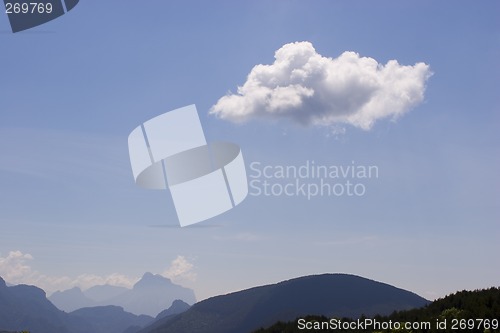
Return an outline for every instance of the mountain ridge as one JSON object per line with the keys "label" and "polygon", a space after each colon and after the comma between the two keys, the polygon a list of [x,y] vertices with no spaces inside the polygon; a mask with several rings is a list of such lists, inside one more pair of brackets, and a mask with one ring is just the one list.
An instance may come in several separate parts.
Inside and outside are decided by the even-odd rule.
{"label": "mountain ridge", "polygon": [[160,275],[146,272],[140,280],[135,283],[132,289],[107,285],[97,285],[83,291],[76,287],[63,291],[58,291],[52,294],[49,298],[58,308],[67,312],[72,312],[81,308],[113,305],[122,307],[126,311],[138,315],[143,314],[154,317],[164,310],[171,306],[172,302],[178,299],[182,300],[189,304],[194,304],[196,301],[194,291],[176,284],[169,279]]}
{"label": "mountain ridge", "polygon": [[[137,315],[125,311],[121,306],[107,306],[87,307],[68,313],[57,308],[46,296],[45,291],[35,286],[24,285],[8,286],[0,276],[0,332],[18,332],[26,330],[32,333],[122,333],[126,331],[135,332],[154,321],[153,316]],[[178,313],[183,310],[177,305],[171,305],[170,313]]]}
{"label": "mountain ridge", "polygon": [[92,324],[98,332],[94,331],[93,333],[119,333],[123,332],[132,326],[135,327],[143,327],[153,322],[154,318],[146,315],[141,315],[137,316],[127,312],[122,307],[111,305],[106,306],[101,306],[84,308],[73,311],[69,315],[80,318]]}
{"label": "mountain ridge", "polygon": [[380,282],[353,275],[336,273],[305,276],[288,280],[273,284],[256,287],[224,295],[216,296],[194,304],[190,309],[177,316],[163,325],[142,329],[140,333],[188,333],[192,332],[203,333],[232,333],[247,332],[270,325],[277,321],[284,321],[291,320],[301,315],[314,314],[345,317],[358,317],[362,315],[388,314],[394,311],[419,307],[428,304],[429,301],[411,292]]}

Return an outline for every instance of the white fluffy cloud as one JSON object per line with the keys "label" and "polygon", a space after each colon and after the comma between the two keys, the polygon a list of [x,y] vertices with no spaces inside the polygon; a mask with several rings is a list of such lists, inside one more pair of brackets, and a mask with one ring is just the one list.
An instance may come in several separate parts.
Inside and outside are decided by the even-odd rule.
{"label": "white fluffy cloud", "polygon": [[121,286],[130,288],[139,278],[131,278],[121,274],[115,273],[106,276],[102,276],[91,274],[83,274],[73,278],[66,276],[49,276],[32,269],[28,262],[34,260],[33,256],[29,254],[25,254],[20,251],[10,251],[8,255],[4,257],[0,256],[0,276],[9,283],[18,284],[25,284],[38,286],[48,292],[68,289],[77,286],[83,289],[86,289],[95,285],[110,284],[110,285]]}
{"label": "white fluffy cloud", "polygon": [[13,283],[32,273],[29,265],[27,265],[27,261],[34,259],[30,254],[24,254],[19,251],[10,251],[6,257],[0,257],[0,275],[6,280]]}
{"label": "white fluffy cloud", "polygon": [[412,66],[402,66],[395,60],[391,60],[384,65],[369,57],[361,57],[355,52],[345,52],[336,58],[328,58],[318,54],[310,42],[297,42],[285,45],[276,51],[274,64],[268,65],[259,64],[252,69],[243,85],[239,87],[237,93],[224,96],[211,108],[210,113],[224,119],[236,122],[243,122],[253,118],[285,118],[294,120],[304,125],[327,126],[337,126],[341,124],[349,124],[368,131],[377,120],[385,118],[396,119],[424,100],[425,82],[432,74],[427,64],[417,63]]}
{"label": "white fluffy cloud", "polygon": [[177,258],[172,261],[169,268],[164,271],[163,275],[169,278],[175,282],[180,282],[187,281],[194,282],[196,279],[196,275],[194,271],[194,265],[187,260],[184,256],[179,255]]}

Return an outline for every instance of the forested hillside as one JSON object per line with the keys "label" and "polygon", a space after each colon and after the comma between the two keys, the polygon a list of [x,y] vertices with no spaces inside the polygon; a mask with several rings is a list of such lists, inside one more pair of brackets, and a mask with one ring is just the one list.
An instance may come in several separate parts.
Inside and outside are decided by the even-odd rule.
{"label": "forested hillside", "polygon": [[[307,328],[311,328],[311,332],[335,332],[340,333],[345,332],[358,333],[387,332],[415,333],[448,332],[500,332],[500,288],[490,288],[490,289],[471,291],[460,291],[433,302],[426,306],[416,309],[396,312],[388,316],[376,316],[372,318],[363,317],[359,318],[330,318],[312,315],[304,318],[298,318],[294,321],[285,323],[279,322],[268,328],[255,331],[255,333],[288,333],[303,332]],[[412,327],[405,327],[406,323]],[[357,323],[366,324],[361,326]]]}

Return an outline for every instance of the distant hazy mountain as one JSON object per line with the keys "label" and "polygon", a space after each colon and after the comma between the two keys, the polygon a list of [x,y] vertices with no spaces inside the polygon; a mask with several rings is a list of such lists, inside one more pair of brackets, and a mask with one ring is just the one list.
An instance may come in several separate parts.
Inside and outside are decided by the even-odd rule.
{"label": "distant hazy mountain", "polygon": [[128,288],[108,285],[99,285],[90,288],[84,291],[84,295],[90,299],[98,303],[102,303],[108,300],[118,296],[124,293],[129,290]]}
{"label": "distant hazy mountain", "polygon": [[93,328],[92,333],[121,333],[131,327],[143,327],[152,322],[155,318],[144,315],[137,316],[131,313],[125,312],[123,308],[115,306],[101,306],[99,307],[83,308],[70,313],[70,315],[73,319],[80,318],[92,324]]}
{"label": "distant hazy mountain", "polygon": [[420,307],[430,302],[413,293],[382,283],[356,276],[343,274],[326,274],[322,275],[303,277],[282,282],[277,284],[258,287],[226,295],[211,298],[193,305],[190,309],[161,325],[153,325],[145,329],[140,333],[166,333],[170,332],[181,333],[230,333],[249,332],[258,328],[268,326],[280,320],[285,321],[293,320],[297,317],[314,314],[318,315],[356,318],[362,315],[388,314],[396,310],[402,310]]}
{"label": "distant hazy mountain", "polygon": [[31,333],[121,333],[130,327],[134,327],[136,331],[154,321],[153,317],[143,315],[139,316],[124,311],[122,307],[110,306],[96,307],[77,310],[68,314],[55,307],[47,298],[43,290],[33,286],[22,285],[7,287],[5,282],[0,276],[0,331],[12,331],[19,332],[25,329]]}
{"label": "distant hazy mountain", "polygon": [[89,298],[82,292],[80,288],[76,287],[68,290],[62,291],[58,291],[52,294],[49,299],[55,306],[62,310],[69,312],[82,308],[86,307],[97,306],[98,304],[97,302]]}
{"label": "distant hazy mountain", "polygon": [[124,293],[113,298],[107,301],[111,304],[122,306],[127,311],[137,314],[144,314],[154,316],[171,306],[174,300],[182,300],[188,304],[192,304],[196,302],[195,296],[193,290],[174,284],[168,279],[160,275],[154,275],[150,273],[145,273],[141,280],[134,285],[132,290],[128,290]]}
{"label": "distant hazy mountain", "polygon": [[170,307],[174,300],[182,300],[187,303],[192,304],[196,301],[193,290],[174,284],[168,279],[160,275],[154,275],[150,273],[146,273],[131,289],[106,285],[99,286],[95,286],[83,292],[78,288],[74,288],[64,291],[57,291],[48,298],[60,309],[69,312],[86,307],[112,305],[123,307],[125,311],[131,312],[137,315],[145,314],[153,317],[162,311]]}

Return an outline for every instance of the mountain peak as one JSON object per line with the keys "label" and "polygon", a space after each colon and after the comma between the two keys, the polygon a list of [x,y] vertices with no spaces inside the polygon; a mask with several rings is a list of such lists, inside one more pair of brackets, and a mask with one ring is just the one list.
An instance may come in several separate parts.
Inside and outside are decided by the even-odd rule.
{"label": "mountain peak", "polygon": [[159,279],[169,281],[171,280],[159,274],[154,274],[150,272],[146,272],[141,279],[142,280],[157,280]]}
{"label": "mountain peak", "polygon": [[64,291],[57,291],[52,294],[49,299],[52,303],[60,309],[65,311],[70,312],[83,307],[87,307],[94,306],[95,302],[86,296],[79,287],[74,287]]}
{"label": "mountain peak", "polygon": [[156,317],[156,319],[159,319],[174,315],[179,314],[186,311],[190,308],[190,305],[183,301],[178,299],[177,299],[173,301],[171,306],[167,309],[159,313]]}
{"label": "mountain peak", "polygon": [[150,287],[167,286],[171,286],[172,284],[171,280],[161,275],[157,274],[153,274],[149,272],[146,272],[143,276],[133,287],[133,289],[146,287],[146,288]]}
{"label": "mountain peak", "polygon": [[5,281],[1,276],[0,278],[0,288],[8,287],[7,286]]}
{"label": "mountain peak", "polygon": [[[144,332],[197,332],[201,333],[216,332],[222,333],[243,332],[249,332],[278,321],[288,321],[311,314],[317,315],[358,318],[363,314],[370,316],[377,314],[384,315],[397,311],[424,306],[428,301],[413,293],[379,282],[353,275],[341,274],[323,274],[300,277],[277,283],[248,289],[220,296],[216,296],[197,303],[191,307],[175,320],[159,322],[159,327]],[[204,328],[200,328],[199,322],[212,323]],[[161,312],[160,317],[165,314]]]}

